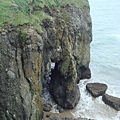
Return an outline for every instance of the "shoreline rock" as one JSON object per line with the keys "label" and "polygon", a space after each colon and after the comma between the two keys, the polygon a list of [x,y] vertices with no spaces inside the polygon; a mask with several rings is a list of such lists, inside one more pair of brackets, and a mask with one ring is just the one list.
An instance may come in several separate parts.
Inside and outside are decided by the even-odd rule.
{"label": "shoreline rock", "polygon": [[78,117],[80,118],[66,118],[68,117],[62,118],[58,116],[54,116],[56,117],[48,118],[45,120],[95,120],[93,119],[82,118]]}
{"label": "shoreline rock", "polygon": [[106,84],[100,83],[89,83],[86,85],[86,89],[87,89],[89,93],[92,93],[90,94],[94,97],[97,97],[101,96],[106,92],[107,88],[108,88]]}
{"label": "shoreline rock", "polygon": [[51,110],[52,106],[49,104],[43,104],[43,110],[47,112],[49,112]]}
{"label": "shoreline rock", "polygon": [[104,102],[106,104],[112,107],[118,111],[120,111],[120,98],[114,97],[110,95],[106,94],[104,94],[102,98],[102,99]]}

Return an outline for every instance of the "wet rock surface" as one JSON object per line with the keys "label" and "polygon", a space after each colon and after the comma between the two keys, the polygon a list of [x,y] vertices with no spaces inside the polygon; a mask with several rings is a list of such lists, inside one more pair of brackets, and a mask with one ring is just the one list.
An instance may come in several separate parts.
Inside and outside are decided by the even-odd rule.
{"label": "wet rock surface", "polygon": [[106,104],[112,107],[118,111],[120,111],[120,98],[115,97],[107,94],[104,94],[102,98],[102,99],[105,103]]}
{"label": "wet rock surface", "polygon": [[47,112],[49,112],[51,110],[52,106],[49,104],[43,104],[43,110]]}
{"label": "wet rock surface", "polygon": [[57,108],[59,112],[60,113],[64,112],[64,110],[61,106],[57,106]]}
{"label": "wet rock surface", "polygon": [[62,118],[58,116],[51,118],[46,118],[46,120],[92,120],[94,119],[81,118],[66,118],[68,117]]}
{"label": "wet rock surface", "polygon": [[89,83],[86,85],[86,90],[87,88],[88,92],[90,92],[93,97],[97,97],[101,96],[106,92],[107,88],[108,88],[106,84],[100,83]]}

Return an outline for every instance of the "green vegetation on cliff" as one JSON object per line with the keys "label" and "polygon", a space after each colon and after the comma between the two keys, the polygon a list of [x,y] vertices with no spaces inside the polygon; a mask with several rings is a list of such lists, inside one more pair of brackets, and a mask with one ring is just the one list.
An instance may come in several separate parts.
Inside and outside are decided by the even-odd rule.
{"label": "green vegetation on cliff", "polygon": [[3,23],[7,23],[11,25],[17,26],[18,25],[22,25],[26,23],[30,25],[34,25],[37,29],[40,29],[39,24],[43,19],[50,18],[50,16],[44,12],[39,10],[36,11],[34,8],[37,7],[43,8],[44,6],[51,7],[51,6],[55,7],[60,6],[64,6],[68,4],[76,4],[78,7],[83,8],[84,6],[88,6],[88,0],[0,0],[0,27],[2,27]]}

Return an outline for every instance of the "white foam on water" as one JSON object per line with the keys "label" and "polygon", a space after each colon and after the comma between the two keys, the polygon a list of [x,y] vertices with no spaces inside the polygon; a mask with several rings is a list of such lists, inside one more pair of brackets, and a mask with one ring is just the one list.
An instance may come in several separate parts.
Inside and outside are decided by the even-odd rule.
{"label": "white foam on water", "polygon": [[92,95],[88,93],[86,89],[86,84],[90,82],[94,82],[94,80],[82,80],[84,81],[80,81],[79,85],[78,83],[80,91],[81,95],[81,96],[80,100],[78,104],[75,108],[76,109],[71,110],[71,112],[76,118],[80,117],[85,118],[99,120],[119,120],[118,116],[118,112],[104,103],[102,100],[102,97],[94,98],[91,96]]}

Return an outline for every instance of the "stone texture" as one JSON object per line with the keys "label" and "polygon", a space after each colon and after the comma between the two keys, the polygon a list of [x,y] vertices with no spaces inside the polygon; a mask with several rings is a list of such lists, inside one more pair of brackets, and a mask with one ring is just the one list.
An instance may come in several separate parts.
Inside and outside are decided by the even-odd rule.
{"label": "stone texture", "polygon": [[64,110],[61,106],[57,106],[58,111],[59,109],[59,113],[65,112],[64,111]]}
{"label": "stone texture", "polygon": [[[92,25],[90,15],[89,6],[82,9],[79,8],[74,5],[69,5],[62,8],[62,7],[57,10],[53,8],[49,8],[50,12],[48,11],[44,11],[52,17],[44,20],[40,24],[42,29],[42,33],[38,33],[34,26],[30,26],[26,24],[22,26],[3,26],[3,31],[0,35],[0,97],[0,120],[29,120],[37,120],[42,119],[42,110],[43,112],[41,96],[42,87],[47,86],[44,84],[50,84],[50,90],[53,97],[58,104],[64,108],[74,108],[78,101],[80,97],[80,93],[78,88],[77,83],[80,79],[89,78],[91,75],[89,67],[90,57],[90,43],[92,40]],[[55,69],[51,72],[51,62],[55,63]],[[48,7],[46,7],[42,9],[40,10],[44,10]],[[50,81],[50,75],[52,79]]]}
{"label": "stone texture", "polygon": [[86,86],[86,90],[87,88],[88,92],[90,92],[93,97],[97,97],[101,96],[105,93],[107,89],[107,85],[102,83],[88,83]]}
{"label": "stone texture", "polygon": [[49,112],[51,110],[52,106],[49,104],[43,104],[43,110],[47,112]]}
{"label": "stone texture", "polygon": [[107,94],[104,94],[102,98],[102,99],[105,103],[106,104],[112,107],[118,111],[120,111],[120,98],[115,97]]}
{"label": "stone texture", "polygon": [[[59,64],[61,65],[59,62],[58,66],[56,63],[55,69],[52,72],[50,87],[51,93],[53,96],[53,97],[58,104],[64,108],[75,108],[73,107],[77,104],[80,97],[80,94],[78,86],[76,86],[76,83],[75,78],[76,72],[72,71],[71,72],[73,72],[74,73],[70,73],[70,70],[68,73],[69,75],[69,77],[67,78],[68,75],[65,75],[67,77],[64,77],[65,76],[61,74],[60,70],[59,69]],[[71,68],[71,64],[67,64],[70,66]],[[67,68],[67,70],[69,70],[71,69]],[[65,71],[64,69],[63,71]],[[67,72],[65,73],[67,74]]]}
{"label": "stone texture", "polygon": [[[11,31],[6,35],[8,36],[1,36],[0,34],[0,55],[1,53],[0,62],[0,97],[0,119],[3,120],[25,120],[32,119],[36,120],[40,119],[41,116],[42,118],[42,101],[40,96],[42,88],[41,83],[41,69],[42,55],[39,51],[36,42],[40,42],[41,40],[39,36],[36,31],[32,31],[31,35],[28,34],[30,29],[32,28],[27,27],[29,28],[25,28],[29,31],[26,33],[22,32],[20,33],[16,31]],[[29,37],[28,39],[26,38],[27,34]]]}
{"label": "stone texture", "polygon": [[[58,104],[64,108],[73,108],[77,104],[80,97],[79,89],[78,88],[76,84],[80,79],[89,78],[91,77],[90,68],[89,70],[90,52],[90,43],[92,39],[91,28],[91,20],[89,14],[89,8],[84,10],[84,12],[80,9],[74,6],[69,6],[71,7],[66,7],[65,9],[61,9],[60,13],[56,13],[54,12],[55,21],[49,21],[48,23],[48,20],[43,22],[43,26],[45,27],[47,31],[47,35],[43,35],[46,36],[46,41],[48,38],[48,43],[46,47],[45,45],[46,50],[45,54],[49,53],[50,58],[44,58],[45,60],[49,62],[50,60],[55,63],[55,68],[52,72],[50,86],[50,90],[53,97]],[[67,19],[62,17],[61,12],[62,13],[64,12],[68,15],[69,13],[69,18]],[[55,16],[59,14],[61,18]],[[54,41],[53,44],[52,43],[51,45],[52,41]],[[50,52],[50,48],[51,50],[53,52]],[[86,14],[83,13],[85,12]],[[52,32],[52,37],[51,35]]]}
{"label": "stone texture", "polygon": [[68,117],[62,118],[58,116],[51,118],[46,118],[46,120],[92,120],[94,119],[81,118],[66,118]]}

